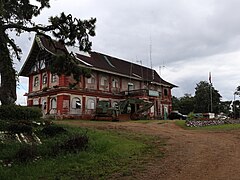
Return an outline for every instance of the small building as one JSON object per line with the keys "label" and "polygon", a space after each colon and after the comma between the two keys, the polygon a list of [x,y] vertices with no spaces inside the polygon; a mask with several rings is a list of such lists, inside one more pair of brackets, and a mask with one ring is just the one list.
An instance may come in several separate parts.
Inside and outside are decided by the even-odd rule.
{"label": "small building", "polygon": [[50,72],[48,67],[51,63],[52,58],[62,52],[68,52],[67,48],[61,43],[50,40],[41,35],[36,35],[30,52],[19,74],[21,76],[29,77],[29,89],[27,94],[26,92],[28,106],[40,106],[44,115],[51,115],[60,118],[74,118],[87,119],[91,118],[94,113],[99,100],[109,100],[112,107],[120,101],[130,97],[148,100],[154,103],[148,113],[155,118],[162,118],[172,110],[171,89],[176,86],[164,80],[158,75],[156,71],[150,68],[124,60],[100,53],[91,51],[87,54],[75,53],[75,57],[79,62],[79,66],[91,69],[91,77],[88,78],[81,76],[78,84],[74,88],[70,85],[75,81],[72,76],[67,76],[63,75],[59,76]]}

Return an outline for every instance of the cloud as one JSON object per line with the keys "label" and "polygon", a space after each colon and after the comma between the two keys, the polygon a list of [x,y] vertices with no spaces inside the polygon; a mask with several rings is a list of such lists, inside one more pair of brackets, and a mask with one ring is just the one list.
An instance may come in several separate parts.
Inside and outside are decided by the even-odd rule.
{"label": "cloud", "polygon": [[[238,84],[238,62],[240,51],[240,13],[239,9],[240,5],[240,1],[236,0],[197,0],[193,1],[181,0],[151,0],[147,1],[129,0],[130,1],[110,0],[81,0],[77,1],[71,0],[52,0],[50,9],[43,10],[42,14],[34,20],[38,23],[46,24],[50,16],[59,15],[63,10],[66,14],[70,13],[74,16],[83,19],[88,19],[91,17],[97,17],[96,37],[92,38],[94,50],[134,62],[141,60],[143,65],[150,66],[150,44],[151,46],[151,57],[153,65],[158,72],[160,66],[165,66],[165,68],[161,68],[161,73],[165,79],[176,84],[180,87],[172,91],[174,95],[182,96],[185,93],[194,93],[194,89],[197,83],[202,80],[208,80],[208,72],[212,72],[214,84],[216,88],[222,95],[224,99],[231,99],[233,91]],[[26,34],[17,40],[18,43],[23,50],[23,61],[15,66],[19,69],[26,58],[32,42],[27,39],[33,37],[33,35]]]}

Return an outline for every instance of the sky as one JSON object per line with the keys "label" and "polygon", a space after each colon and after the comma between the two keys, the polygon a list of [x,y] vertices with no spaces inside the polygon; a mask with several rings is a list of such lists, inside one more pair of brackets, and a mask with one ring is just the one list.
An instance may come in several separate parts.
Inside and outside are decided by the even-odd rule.
{"label": "sky", "polygon": [[[100,0],[50,0],[51,8],[43,10],[41,14],[33,20],[38,24],[47,24],[50,16],[59,15],[62,11],[66,14],[72,14],[75,18],[85,19],[96,18],[96,36],[90,39],[93,43],[92,50],[130,61],[134,63],[141,63],[145,66],[154,68],[163,79],[178,86],[178,88],[173,88],[172,95],[178,97],[182,97],[186,93],[194,96],[196,84],[202,81],[209,81],[209,74],[211,71],[211,80],[215,89],[219,91],[223,100],[233,100],[233,95],[236,89],[240,84],[239,74],[240,60],[240,13],[239,9],[240,5],[240,0],[136,0]],[[34,33],[25,33],[15,39],[15,41],[23,50],[21,62],[15,61],[15,66],[18,72],[20,70],[30,50],[34,37]],[[18,95],[17,104],[26,104],[26,97],[22,96],[28,91],[28,78],[20,77],[19,85],[17,91]]]}

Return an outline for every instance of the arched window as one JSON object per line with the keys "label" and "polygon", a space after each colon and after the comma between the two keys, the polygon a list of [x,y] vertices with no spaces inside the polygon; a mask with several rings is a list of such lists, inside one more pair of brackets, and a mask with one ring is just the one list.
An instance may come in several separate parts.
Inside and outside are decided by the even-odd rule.
{"label": "arched window", "polygon": [[95,103],[94,99],[88,99],[87,104],[87,109],[95,109]]}
{"label": "arched window", "polygon": [[43,86],[44,85],[47,84],[47,74],[43,74],[42,81]]}
{"label": "arched window", "polygon": [[45,99],[43,100],[42,101],[42,109],[45,110],[47,109],[47,103]]}
{"label": "arched window", "polygon": [[56,98],[52,98],[51,101],[51,109],[56,109],[57,107],[57,103]]}
{"label": "arched window", "polygon": [[34,84],[35,88],[37,86],[39,86],[39,77],[38,76],[34,78]]}
{"label": "arched window", "polygon": [[72,108],[75,109],[81,109],[81,100],[78,98],[76,97],[72,99]]}

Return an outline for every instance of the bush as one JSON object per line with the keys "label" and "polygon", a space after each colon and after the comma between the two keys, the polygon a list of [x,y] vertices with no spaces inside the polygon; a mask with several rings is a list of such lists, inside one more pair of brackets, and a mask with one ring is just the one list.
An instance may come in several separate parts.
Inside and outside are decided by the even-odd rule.
{"label": "bush", "polygon": [[49,137],[53,137],[59,134],[65,133],[67,131],[62,127],[61,127],[53,125],[50,125],[46,127],[41,130],[41,133],[44,134],[44,135]]}
{"label": "bush", "polygon": [[27,107],[15,105],[4,105],[0,106],[0,119],[3,120],[35,120],[40,119],[42,115],[41,110],[41,109],[34,107]]}
{"label": "bush", "polygon": [[37,151],[35,146],[30,145],[27,145],[23,146],[16,152],[15,157],[16,160],[22,163],[25,163],[35,159],[37,156]]}
{"label": "bush", "polygon": [[13,123],[11,124],[8,126],[7,126],[6,130],[10,132],[11,133],[18,134],[23,133],[30,134],[28,135],[32,134],[33,129],[32,128],[30,125],[28,125],[17,123]]}
{"label": "bush", "polygon": [[88,136],[86,134],[84,135],[78,135],[71,137],[63,143],[60,147],[62,149],[68,152],[72,152],[75,153],[79,151],[86,150],[89,140]]}
{"label": "bush", "polygon": [[88,136],[86,135],[75,135],[70,137],[62,143],[58,143],[52,147],[52,149],[49,155],[52,156],[56,156],[61,153],[76,153],[80,151],[86,150],[89,140]]}

